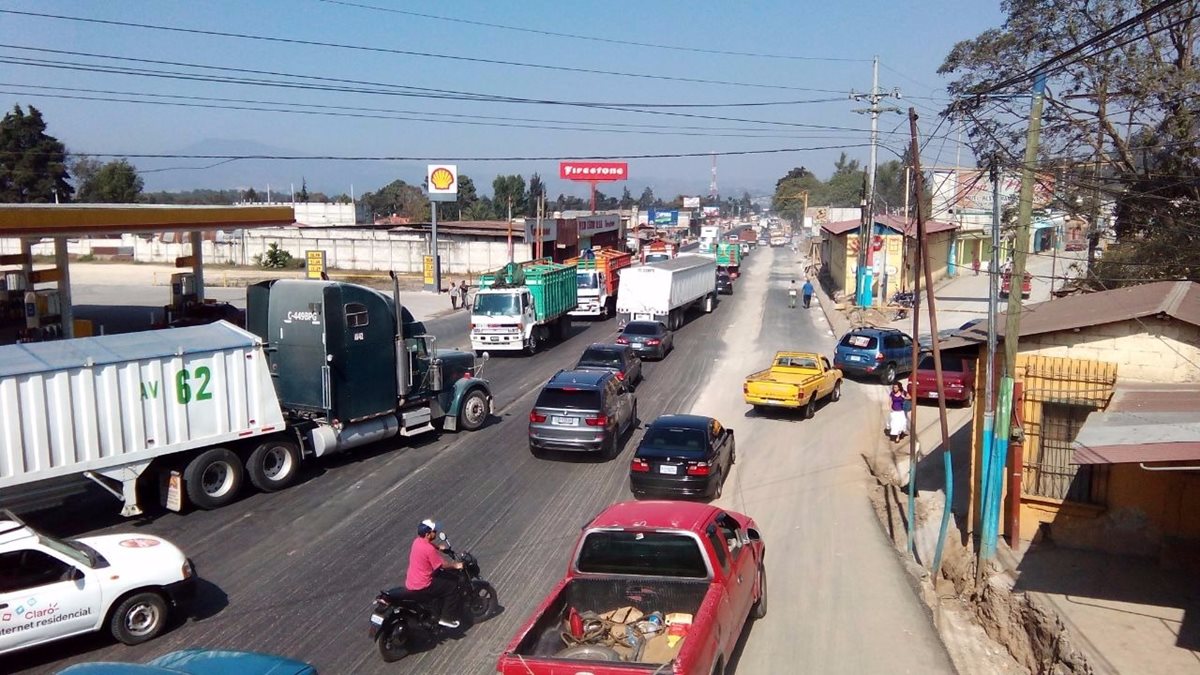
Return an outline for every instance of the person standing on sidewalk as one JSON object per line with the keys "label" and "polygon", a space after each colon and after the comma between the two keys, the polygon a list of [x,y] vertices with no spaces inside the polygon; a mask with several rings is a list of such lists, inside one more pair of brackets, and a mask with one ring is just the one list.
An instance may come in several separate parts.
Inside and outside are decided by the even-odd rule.
{"label": "person standing on sidewalk", "polygon": [[462,279],[460,283],[458,290],[461,298],[460,303],[463,309],[467,309],[468,297],[468,287],[466,279]]}
{"label": "person standing on sidewalk", "polygon": [[802,289],[803,307],[807,309],[810,306],[814,291],[814,288],[811,282],[811,279],[806,279],[805,283]]}
{"label": "person standing on sidewalk", "polygon": [[975,277],[979,275],[981,264],[979,257],[975,256],[972,263],[972,267]]}
{"label": "person standing on sidewalk", "polygon": [[907,409],[911,402],[908,393],[900,382],[894,382],[889,395],[890,407],[888,419],[887,434],[892,442],[898,442],[907,432],[908,420]]}
{"label": "person standing on sidewalk", "polygon": [[456,287],[451,280],[449,291],[452,306],[452,310],[458,310],[458,295]]}

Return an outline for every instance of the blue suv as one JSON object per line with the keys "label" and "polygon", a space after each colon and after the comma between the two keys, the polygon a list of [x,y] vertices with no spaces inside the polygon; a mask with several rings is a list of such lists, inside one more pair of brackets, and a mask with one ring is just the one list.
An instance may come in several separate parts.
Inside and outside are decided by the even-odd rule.
{"label": "blue suv", "polygon": [[913,342],[911,337],[898,329],[888,328],[865,327],[853,329],[845,334],[838,343],[834,356],[834,365],[848,375],[869,376],[873,375],[878,376],[881,382],[888,385],[896,381],[897,375],[911,373],[913,368],[912,357]]}

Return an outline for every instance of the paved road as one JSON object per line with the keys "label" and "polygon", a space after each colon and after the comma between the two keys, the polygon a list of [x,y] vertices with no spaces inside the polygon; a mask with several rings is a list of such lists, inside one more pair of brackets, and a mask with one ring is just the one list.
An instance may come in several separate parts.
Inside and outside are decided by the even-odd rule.
{"label": "paved road", "polygon": [[[95,636],[71,640],[0,661],[0,671],[47,673],[68,663],[99,659],[144,660],[179,647],[197,645],[270,651],[308,660],[327,673],[487,673],[509,638],[564,569],[579,526],[608,503],[627,498],[627,459],[641,431],[634,431],[620,459],[610,462],[536,460],[526,449],[526,418],[539,384],[560,367],[568,367],[588,342],[612,338],[614,324],[577,324],[571,339],[534,358],[494,358],[484,372],[496,385],[498,416],[484,431],[418,439],[414,444],[390,443],[317,465],[300,485],[273,495],[251,495],[220,511],[157,515],[142,522],[76,521],[76,530],[140,529],[170,538],[192,555],[204,580],[199,616],[151,643],[130,649]],[[951,672],[947,656],[865,499],[866,474],[856,448],[875,439],[879,414],[854,384],[841,402],[821,410],[813,421],[747,417],[737,384],[779,347],[809,347],[829,353],[833,345],[814,315],[787,309],[783,290],[792,268],[791,251],[763,249],[752,256],[733,298],[725,298],[715,313],[693,319],[677,336],[677,349],[664,363],[647,363],[646,380],[638,389],[640,417],[646,421],[662,413],[694,411],[716,415],[737,432],[740,459],[721,502],[758,518],[768,545],[770,616],[752,626],[734,663],[737,673],[802,672]],[[395,664],[382,664],[366,637],[367,611],[376,590],[401,581],[415,522],[430,515],[442,520],[458,548],[474,552],[500,595],[503,613],[461,638]],[[429,322],[442,346],[465,345],[466,316],[460,313]]]}

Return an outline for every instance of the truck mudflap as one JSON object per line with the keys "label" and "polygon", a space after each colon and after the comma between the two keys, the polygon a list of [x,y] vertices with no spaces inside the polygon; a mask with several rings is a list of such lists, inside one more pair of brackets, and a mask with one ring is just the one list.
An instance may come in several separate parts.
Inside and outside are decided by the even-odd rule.
{"label": "truck mudflap", "polygon": [[443,430],[454,431],[459,430],[459,415],[461,411],[463,402],[472,391],[482,391],[486,399],[486,415],[491,416],[494,412],[494,403],[489,380],[477,377],[458,379],[454,384],[442,426]]}

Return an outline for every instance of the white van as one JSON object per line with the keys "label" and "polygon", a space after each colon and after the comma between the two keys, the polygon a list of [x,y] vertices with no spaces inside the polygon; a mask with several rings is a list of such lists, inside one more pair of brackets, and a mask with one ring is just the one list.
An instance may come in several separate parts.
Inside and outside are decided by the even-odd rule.
{"label": "white van", "polygon": [[8,510],[0,510],[0,654],[87,632],[107,630],[119,641],[133,645],[152,639],[164,630],[172,613],[180,609],[194,594],[195,572],[192,563],[177,547],[158,537],[143,534],[109,535],[62,541],[37,532]]}

